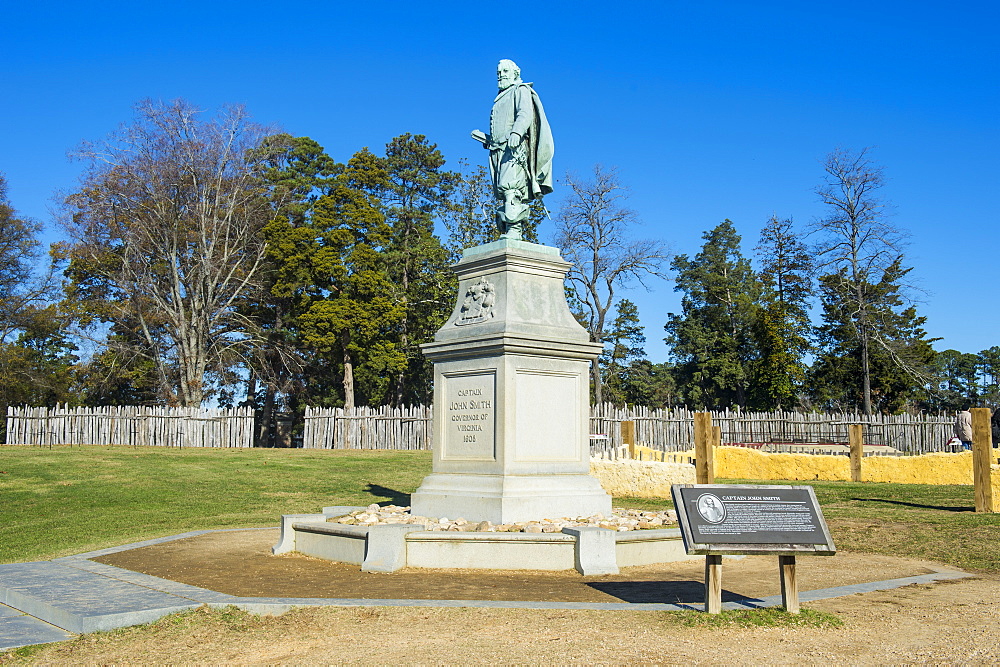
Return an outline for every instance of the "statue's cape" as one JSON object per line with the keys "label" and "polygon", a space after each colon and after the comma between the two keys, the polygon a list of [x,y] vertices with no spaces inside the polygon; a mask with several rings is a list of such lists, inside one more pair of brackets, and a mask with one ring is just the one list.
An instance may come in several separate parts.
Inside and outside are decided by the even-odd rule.
{"label": "statue's cape", "polygon": [[534,118],[532,130],[529,134],[528,154],[529,158],[529,198],[533,199],[552,192],[553,188],[552,162],[554,151],[554,145],[551,130],[540,99],[530,83],[521,83],[530,91],[534,108]]}

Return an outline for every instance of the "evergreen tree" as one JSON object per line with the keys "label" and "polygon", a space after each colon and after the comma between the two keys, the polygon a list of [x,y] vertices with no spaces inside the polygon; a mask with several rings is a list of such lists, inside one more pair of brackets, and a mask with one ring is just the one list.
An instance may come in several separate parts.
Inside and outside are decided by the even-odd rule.
{"label": "evergreen tree", "polygon": [[19,215],[8,199],[6,178],[0,171],[0,342],[9,342],[17,336],[23,324],[21,315],[45,302],[50,287],[48,279],[39,281],[34,279],[34,272],[42,257],[38,234],[42,230],[39,223]]}
{"label": "evergreen tree", "polygon": [[[302,341],[300,316],[309,308],[315,284],[314,257],[318,242],[312,217],[316,201],[332,188],[337,174],[344,169],[327,155],[319,144],[310,138],[279,134],[267,138],[264,143],[270,160],[266,176],[269,187],[269,197],[275,207],[273,219],[261,230],[266,243],[261,289],[251,294],[243,301],[241,309],[256,326],[258,343],[248,360],[247,401],[257,409],[256,440],[259,445],[271,445],[275,413],[296,407],[307,384],[315,378],[326,378],[331,375],[329,367],[318,368]],[[325,396],[310,402],[323,405]]]}
{"label": "evergreen tree", "polygon": [[[856,153],[841,149],[829,154],[824,164],[827,179],[816,191],[828,208],[828,216],[817,223],[815,231],[823,235],[817,254],[817,267],[826,274],[821,278],[825,323],[821,329],[822,346],[827,356],[813,371],[840,365],[839,361],[828,356],[831,350],[850,351],[856,370],[839,379],[858,382],[857,389],[843,389],[849,397],[860,396],[858,407],[867,415],[875,409],[892,410],[900,397],[898,391],[888,389],[893,377],[908,387],[907,377],[918,378],[923,386],[933,379],[926,369],[926,356],[915,341],[924,338],[920,326],[924,320],[912,314],[910,323],[899,320],[912,309],[901,310],[904,291],[902,281],[910,269],[903,267],[903,234],[887,221],[886,203],[877,196],[885,181],[882,169],[869,158],[870,148]],[[820,378],[814,371],[811,377],[837,392],[831,378]],[[883,363],[899,365],[895,372],[881,367]]]}
{"label": "evergreen tree", "polygon": [[726,220],[702,236],[705,240],[701,252],[692,259],[685,255],[676,256],[671,266],[677,273],[675,290],[683,292],[681,314],[668,314],[666,342],[677,365],[677,376],[684,399],[689,405],[701,408],[722,408],[734,405],[746,407],[753,363],[760,357],[754,328],[759,315],[758,303],[762,288],[748,261],[740,252],[740,238],[731,221]]}
{"label": "evergreen tree", "polygon": [[751,372],[754,379],[750,393],[750,405],[761,410],[791,409],[798,404],[798,396],[804,380],[806,364],[804,358],[811,348],[807,335],[809,328],[808,309],[812,291],[812,255],[792,229],[792,220],[772,216],[763,230],[756,250],[762,266],[759,276],[763,289],[762,307],[756,323],[756,336],[760,354]]}
{"label": "evergreen tree", "polygon": [[[454,191],[453,205],[443,218],[448,235],[445,245],[448,252],[449,261],[453,263],[459,260],[464,249],[495,241],[499,238],[500,234],[494,215],[497,205],[493,192],[489,171],[482,164],[470,169],[464,158],[460,161],[461,169]],[[529,216],[522,224],[522,236],[525,241],[538,243],[538,226],[547,213],[541,199],[537,198],[529,203]]]}
{"label": "evergreen tree", "polygon": [[623,385],[624,403],[634,405],[639,405],[655,409],[674,406],[679,404],[679,397],[675,375],[675,368],[670,362],[664,362],[656,364],[644,358],[633,360],[623,371]]}
{"label": "evergreen tree", "polygon": [[[933,339],[928,339],[923,329],[926,318],[918,316],[914,307],[906,305],[900,294],[901,284],[908,270],[898,261],[888,266],[876,283],[856,285],[850,278],[848,268],[819,277],[823,322],[817,329],[818,355],[809,373],[809,394],[819,408],[830,410],[876,410],[883,413],[897,413],[923,396],[929,376],[928,369],[934,360]],[[852,295],[863,292],[868,300],[864,312],[857,310]],[[868,326],[870,344],[866,348],[858,331],[863,326]]]}
{"label": "evergreen tree", "polygon": [[0,342],[0,404],[5,414],[8,405],[53,406],[57,403],[78,404],[80,393],[75,377],[77,359],[75,347],[64,328],[65,318],[60,315],[54,305],[43,306],[30,306],[19,314],[19,333],[15,340],[8,342]]}
{"label": "evergreen tree", "polygon": [[629,382],[629,370],[632,364],[646,357],[643,347],[645,340],[643,329],[639,321],[638,310],[634,303],[626,299],[622,299],[616,305],[616,316],[605,338],[605,346],[600,359],[604,381],[606,400],[617,405],[622,405],[626,402]]}
{"label": "evergreen tree", "polygon": [[[49,303],[54,287],[54,263],[37,274],[37,270],[45,260],[38,237],[42,225],[18,214],[8,198],[6,178],[0,172],[0,415],[5,415],[8,406],[23,404],[38,406],[52,405],[56,402],[74,402],[72,370],[77,360],[74,354],[76,348],[69,341],[65,331],[68,318]],[[0,436],[5,428],[4,422],[0,427]]]}
{"label": "evergreen tree", "polygon": [[952,349],[937,352],[931,368],[935,377],[929,402],[937,410],[953,411],[960,409],[962,405],[968,402],[977,403],[980,394],[979,375],[980,358],[977,354],[965,353]]}
{"label": "evergreen tree", "polygon": [[400,353],[404,355],[405,363],[395,375],[390,396],[394,404],[431,402],[432,368],[420,352],[419,345],[430,340],[447,318],[454,301],[457,282],[453,273],[447,269],[448,255],[434,231],[434,222],[452,208],[451,196],[459,175],[443,170],[445,159],[435,144],[429,143],[425,136],[406,133],[393,139],[386,147],[385,164],[388,182],[384,198],[390,231],[387,253],[389,276],[403,311],[395,344]]}
{"label": "evergreen tree", "polygon": [[[985,350],[980,351],[977,356],[977,369],[980,375],[980,382],[982,401],[986,404],[995,406],[1000,404],[1000,346],[994,346]],[[995,444],[1000,444],[1000,441],[995,441]]]}
{"label": "evergreen tree", "polygon": [[387,400],[390,378],[404,367],[403,355],[394,339],[404,315],[403,307],[390,280],[386,252],[391,230],[385,219],[379,195],[389,187],[384,160],[362,148],[340,172],[328,192],[317,201],[312,221],[317,237],[311,261],[313,281],[309,291],[309,302],[300,318],[303,347],[318,355],[320,360],[341,371],[343,406],[353,408],[358,397],[368,404],[379,404]]}

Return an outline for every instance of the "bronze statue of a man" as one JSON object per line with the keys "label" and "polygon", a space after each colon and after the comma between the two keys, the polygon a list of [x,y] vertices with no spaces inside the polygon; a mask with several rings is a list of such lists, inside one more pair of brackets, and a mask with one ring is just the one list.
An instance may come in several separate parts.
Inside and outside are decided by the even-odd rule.
{"label": "bronze statue of a man", "polygon": [[496,221],[503,238],[521,240],[521,223],[529,216],[528,202],[552,192],[552,159],[554,147],[551,132],[540,100],[531,83],[524,83],[520,77],[520,70],[512,60],[500,60],[497,71],[499,92],[495,99],[491,114],[489,136],[478,130],[472,131],[472,137],[483,144],[490,154],[490,168],[494,195],[498,201]]}

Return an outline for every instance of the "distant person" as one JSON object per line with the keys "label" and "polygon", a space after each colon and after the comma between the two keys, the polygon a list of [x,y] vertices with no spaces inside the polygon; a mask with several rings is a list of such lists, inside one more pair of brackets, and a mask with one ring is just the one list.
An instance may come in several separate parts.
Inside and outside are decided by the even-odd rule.
{"label": "distant person", "polygon": [[969,405],[964,405],[957,415],[954,427],[955,436],[961,441],[963,450],[970,450],[972,447],[973,434],[972,429],[972,418]]}

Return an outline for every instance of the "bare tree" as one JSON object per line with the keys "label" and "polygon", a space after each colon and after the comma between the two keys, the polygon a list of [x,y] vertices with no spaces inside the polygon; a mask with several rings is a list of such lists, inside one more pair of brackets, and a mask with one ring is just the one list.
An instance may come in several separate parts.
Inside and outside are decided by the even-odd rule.
{"label": "bare tree", "polygon": [[887,329],[885,318],[893,316],[891,299],[899,299],[883,283],[894,276],[903,277],[909,269],[902,269],[904,234],[887,220],[887,204],[877,195],[885,182],[882,167],[870,160],[871,147],[857,152],[841,149],[835,150],[826,157],[823,166],[826,173],[825,183],[815,190],[830,213],[813,225],[813,230],[823,237],[817,248],[817,268],[828,272],[824,279],[843,302],[839,306],[840,311],[846,313],[848,324],[858,344],[861,379],[862,408],[866,415],[872,413],[872,380],[871,365],[872,345],[878,345],[898,365],[911,374],[921,372],[914,365],[910,365],[884,333]]}
{"label": "bare tree", "polygon": [[38,236],[42,226],[35,221],[19,216],[8,200],[6,177],[0,172],[0,343],[6,342],[21,328],[23,317],[35,306],[41,305],[51,295],[53,283],[52,270],[36,275],[35,270],[42,258]]}
{"label": "bare tree", "polygon": [[69,249],[71,294],[101,320],[129,328],[142,343],[138,351],[154,360],[162,392],[166,401],[196,407],[205,398],[206,374],[225,371],[252,347],[254,326],[236,310],[237,301],[257,286],[265,250],[259,230],[273,215],[262,176],[269,159],[261,145],[269,130],[252,123],[243,107],[226,108],[215,119],[201,120],[199,110],[181,100],[165,104],[146,100],[135,106],[135,119],[99,144],[84,144],[76,156],[89,163],[78,192],[67,197],[65,226],[74,242]]}
{"label": "bare tree", "polygon": [[[560,248],[565,259],[573,264],[567,276],[574,296],[579,304],[591,341],[603,343],[608,312],[614,304],[616,291],[635,281],[647,288],[644,280],[651,276],[663,277],[662,266],[670,258],[665,243],[655,240],[629,240],[631,228],[640,223],[637,214],[624,205],[629,193],[621,183],[614,168],[606,170],[600,165],[594,165],[593,180],[585,181],[568,174],[566,180],[572,191],[557,217],[555,242]],[[592,364],[595,403],[600,404],[603,400],[602,384],[598,360]]]}

